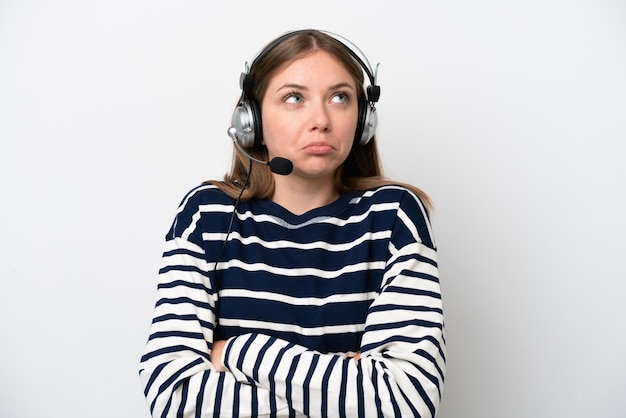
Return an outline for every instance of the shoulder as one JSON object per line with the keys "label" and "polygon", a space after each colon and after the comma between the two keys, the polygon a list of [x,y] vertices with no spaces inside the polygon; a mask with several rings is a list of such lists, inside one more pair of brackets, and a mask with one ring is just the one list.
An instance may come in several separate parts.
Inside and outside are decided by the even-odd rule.
{"label": "shoulder", "polygon": [[386,184],[369,189],[362,192],[361,198],[366,199],[373,203],[396,203],[398,207],[407,206],[414,206],[427,217],[427,209],[425,203],[419,195],[405,186],[398,184]]}
{"label": "shoulder", "polygon": [[234,201],[219,188],[213,184],[209,183],[203,183],[192,188],[185,194],[179,203],[177,213],[179,214],[187,212],[196,212],[203,208],[211,207],[215,205],[232,207]]}
{"label": "shoulder", "polygon": [[412,232],[420,241],[429,246],[434,248],[436,247],[427,208],[423,200],[413,191],[406,186],[393,184],[390,184],[376,187],[363,191],[360,197],[363,203],[372,206],[383,207],[394,212],[395,223],[397,230],[406,229]]}
{"label": "shoulder", "polygon": [[185,236],[189,235],[191,231],[197,231],[205,216],[215,214],[219,216],[228,215],[232,212],[234,201],[216,186],[210,183],[204,183],[190,189],[181,200],[179,204],[176,212],[174,221],[168,233],[168,237],[181,236]]}
{"label": "shoulder", "polygon": [[203,183],[192,188],[185,194],[179,206],[187,206],[190,202],[195,203],[223,203],[225,204],[232,203],[232,199],[225,194],[222,190],[213,184],[206,182],[208,183]]}

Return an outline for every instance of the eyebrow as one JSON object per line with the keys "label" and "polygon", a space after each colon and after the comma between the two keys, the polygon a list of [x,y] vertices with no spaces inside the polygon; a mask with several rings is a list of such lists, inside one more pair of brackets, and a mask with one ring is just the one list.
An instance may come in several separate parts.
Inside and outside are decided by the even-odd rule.
{"label": "eyebrow", "polygon": [[[309,90],[306,86],[294,83],[288,83],[283,85],[276,89],[277,92],[282,90],[284,89],[288,89]],[[348,88],[354,90],[354,87],[350,84],[346,82],[341,82],[330,86],[328,90],[334,90],[340,88]]]}

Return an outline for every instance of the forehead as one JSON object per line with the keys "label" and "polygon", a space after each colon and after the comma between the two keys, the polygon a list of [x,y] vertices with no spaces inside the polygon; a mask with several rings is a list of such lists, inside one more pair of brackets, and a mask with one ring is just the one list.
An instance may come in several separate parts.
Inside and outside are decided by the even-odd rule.
{"label": "forehead", "polygon": [[276,69],[271,78],[270,84],[301,80],[303,82],[314,83],[331,82],[335,83],[340,82],[349,83],[354,87],[356,82],[348,70],[338,58],[325,51],[318,50],[304,55],[285,63]]}

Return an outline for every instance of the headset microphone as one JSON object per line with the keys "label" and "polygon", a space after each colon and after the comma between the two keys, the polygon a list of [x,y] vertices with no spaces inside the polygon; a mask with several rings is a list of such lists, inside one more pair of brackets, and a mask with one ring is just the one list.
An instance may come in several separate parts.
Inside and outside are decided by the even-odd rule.
{"label": "headset microphone", "polygon": [[257,159],[250,155],[241,145],[237,139],[236,135],[237,129],[234,127],[230,127],[228,130],[228,134],[231,138],[238,149],[248,158],[252,161],[261,164],[268,165],[271,171],[276,174],[283,175],[287,175],[291,173],[293,169],[293,165],[291,161],[287,159],[280,157],[275,157],[269,161],[265,161]]}

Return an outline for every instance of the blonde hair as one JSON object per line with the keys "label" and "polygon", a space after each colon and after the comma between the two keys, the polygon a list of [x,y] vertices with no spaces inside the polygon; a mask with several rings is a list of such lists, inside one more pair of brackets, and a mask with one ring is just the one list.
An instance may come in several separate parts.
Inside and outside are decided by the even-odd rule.
{"label": "blonde hair", "polygon": [[[355,80],[360,98],[365,98],[363,71],[344,45],[331,36],[319,31],[306,31],[294,34],[272,48],[255,63],[250,71],[254,81],[253,90],[246,95],[246,100],[254,100],[259,108],[270,81],[279,68],[296,60],[317,51],[325,51],[339,60]],[[338,168],[334,180],[335,188],[339,194],[357,190],[365,190],[386,185],[400,185],[410,190],[420,197],[428,209],[432,208],[432,201],[424,191],[412,185],[391,180],[384,177],[376,143],[375,135],[366,145],[355,144],[343,164]],[[235,147],[230,171],[225,175],[223,181],[210,180],[208,183],[214,184],[230,197],[242,200],[272,198],[274,191],[274,182],[273,175],[268,166],[260,165],[251,170],[250,159]],[[268,160],[267,148],[262,145],[255,145],[247,150],[253,157],[264,161]]]}

